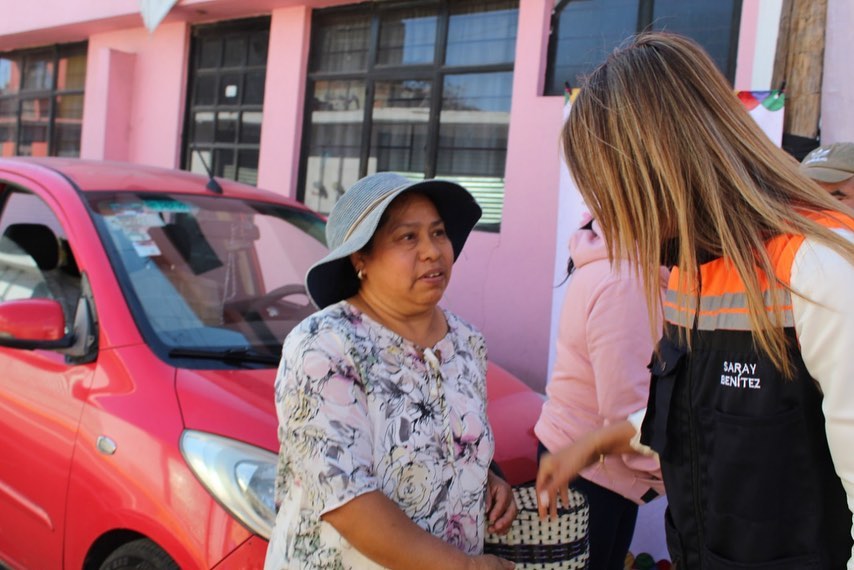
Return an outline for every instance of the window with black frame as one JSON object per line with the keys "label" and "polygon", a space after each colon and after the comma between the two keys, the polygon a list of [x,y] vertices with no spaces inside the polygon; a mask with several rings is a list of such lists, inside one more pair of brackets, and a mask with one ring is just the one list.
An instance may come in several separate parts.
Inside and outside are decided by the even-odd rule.
{"label": "window with black frame", "polygon": [[217,176],[255,185],[257,181],[269,34],[270,18],[264,17],[194,27],[190,63],[190,93],[187,104],[187,122],[183,161],[183,168],[206,175],[208,167]]}
{"label": "window with black frame", "polygon": [[0,53],[0,156],[57,156],[78,157],[80,153],[84,93],[87,63],[86,43],[55,46],[30,50]]}
{"label": "window with black frame", "polygon": [[564,93],[565,85],[578,86],[581,78],[605,60],[608,54],[631,36],[644,30],[669,31],[691,37],[707,51],[731,83],[734,79],[742,0],[557,0],[553,15],[545,89],[545,95],[559,95]]}
{"label": "window with black frame", "polygon": [[518,17],[518,0],[443,0],[431,2],[392,2],[318,11],[314,13],[306,104],[307,108],[300,176],[300,198],[310,207],[327,214],[347,187],[363,176],[380,171],[393,171],[415,180],[436,177],[458,181],[473,193],[485,212],[478,228],[495,231],[500,227]]}

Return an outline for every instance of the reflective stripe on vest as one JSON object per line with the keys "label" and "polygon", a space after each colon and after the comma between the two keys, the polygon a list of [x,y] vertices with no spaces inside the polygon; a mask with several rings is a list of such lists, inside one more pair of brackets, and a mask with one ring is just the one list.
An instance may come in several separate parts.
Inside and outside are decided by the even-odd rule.
{"label": "reflective stripe on vest", "polygon": [[[752,330],[744,284],[729,260],[720,258],[700,266],[700,276],[703,292],[699,307],[698,330],[739,330],[748,331]],[[767,251],[772,263],[776,278],[781,286],[771,289],[764,273],[759,273],[759,283],[763,293],[765,305],[773,321],[777,321],[774,313],[779,312],[782,327],[794,326],[791,294],[788,290],[791,278],[791,271],[795,256],[804,240],[804,236],[787,234],[774,237],[766,243]],[[691,286],[680,288],[678,268],[674,268],[671,273],[664,303],[664,312],[666,321],[675,325],[688,328],[692,327],[696,310],[696,288],[691,292]],[[806,213],[806,216],[831,229],[847,228],[854,231],[854,219],[842,218],[835,212]]]}

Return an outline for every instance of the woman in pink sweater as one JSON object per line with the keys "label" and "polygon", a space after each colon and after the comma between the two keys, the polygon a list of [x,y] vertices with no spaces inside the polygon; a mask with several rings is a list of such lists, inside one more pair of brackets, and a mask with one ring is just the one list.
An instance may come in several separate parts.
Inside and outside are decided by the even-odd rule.
{"label": "woman in pink sweater", "polygon": [[[610,423],[624,420],[632,413],[645,406],[649,389],[649,372],[647,368],[654,346],[643,286],[628,261],[612,267],[598,223],[590,220],[571,237],[569,271],[571,278],[566,291],[560,319],[553,372],[546,390],[548,397],[535,428],[541,451],[554,452],[576,441],[587,433]],[[590,567],[598,570],[623,569],[626,555],[632,539],[639,504],[650,501],[664,492],[656,457],[626,456],[608,456],[583,472],[569,486],[587,495],[590,509]],[[666,284],[667,271],[662,267],[662,287]]]}

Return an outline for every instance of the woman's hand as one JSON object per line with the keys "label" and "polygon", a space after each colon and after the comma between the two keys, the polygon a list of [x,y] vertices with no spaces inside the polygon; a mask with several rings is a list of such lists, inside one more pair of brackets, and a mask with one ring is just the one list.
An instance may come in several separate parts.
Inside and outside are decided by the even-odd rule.
{"label": "woman's hand", "polygon": [[544,454],[541,458],[536,483],[538,512],[541,519],[557,517],[557,495],[559,494],[564,505],[569,506],[568,483],[576,478],[582,470],[604,456],[617,453],[637,453],[629,444],[636,430],[628,420],[603,427],[586,435],[574,443],[553,454]]}
{"label": "woman's hand", "polygon": [[549,453],[541,455],[536,483],[538,513],[541,520],[545,520],[547,516],[552,519],[556,519],[558,506],[557,499],[558,493],[564,506],[569,506],[568,484],[577,477],[580,472],[594,461],[595,456],[589,445],[589,440],[582,439],[575,443],[568,446],[553,454]]}
{"label": "woman's hand", "polygon": [[479,556],[471,557],[465,570],[511,570],[515,568],[515,564],[507,560],[491,555],[483,555]]}
{"label": "woman's hand", "polygon": [[486,501],[487,531],[503,535],[508,532],[518,512],[511,486],[503,479],[491,471],[488,471]]}
{"label": "woman's hand", "polygon": [[380,491],[371,491],[355,497],[340,507],[322,515],[321,519],[331,525],[354,547],[365,556],[383,567],[396,570],[433,570],[437,569],[494,570],[507,570],[515,567],[512,563],[492,555],[472,556],[419,527],[390,499]]}

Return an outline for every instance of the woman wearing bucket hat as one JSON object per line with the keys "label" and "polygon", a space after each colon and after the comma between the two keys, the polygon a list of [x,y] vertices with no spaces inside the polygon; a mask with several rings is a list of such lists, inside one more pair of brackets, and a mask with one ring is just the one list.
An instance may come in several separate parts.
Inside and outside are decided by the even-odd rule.
{"label": "woman wearing bucket hat", "polygon": [[482,211],[470,194],[458,184],[436,180],[412,182],[394,173],[380,173],[361,179],[342,196],[329,215],[326,233],[331,252],[310,269],[305,279],[308,293],[320,310],[301,323],[286,337],[275,389],[281,447],[276,491],[279,508],[265,563],[267,570],[330,568],[455,568],[490,569],[513,568],[510,562],[481,554],[485,529],[507,532],[516,512],[509,486],[489,471],[494,445],[486,414],[486,352],[483,336],[464,321],[437,306],[450,279],[452,266]]}

